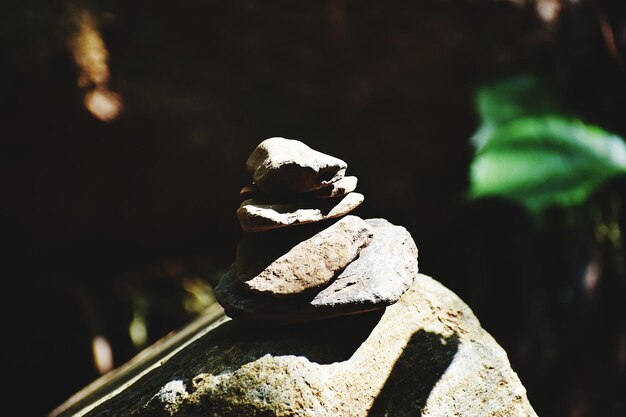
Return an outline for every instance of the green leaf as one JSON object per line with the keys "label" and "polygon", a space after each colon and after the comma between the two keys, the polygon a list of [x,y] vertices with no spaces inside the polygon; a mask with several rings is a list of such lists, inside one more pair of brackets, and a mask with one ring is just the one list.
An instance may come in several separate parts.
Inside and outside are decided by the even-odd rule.
{"label": "green leaf", "polygon": [[491,195],[507,197],[521,202],[534,211],[538,211],[550,205],[559,204],[568,206],[578,204],[585,200],[596,187],[610,177],[626,172],[626,145],[622,139],[597,127],[586,125],[579,121],[558,116],[549,115],[525,117],[507,122],[492,131],[489,139],[479,150],[471,166],[471,186],[470,195],[474,198]]}
{"label": "green leaf", "polygon": [[478,151],[492,136],[498,128],[514,120],[525,117],[547,114],[559,114],[564,112],[556,97],[543,81],[533,75],[518,75],[500,81],[482,88],[476,93],[476,107],[481,120],[481,126],[471,140]]}

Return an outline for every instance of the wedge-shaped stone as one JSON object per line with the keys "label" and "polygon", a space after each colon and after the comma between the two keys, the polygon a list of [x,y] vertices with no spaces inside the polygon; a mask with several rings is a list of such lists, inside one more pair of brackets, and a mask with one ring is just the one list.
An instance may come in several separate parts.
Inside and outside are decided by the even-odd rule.
{"label": "wedge-shaped stone", "polygon": [[237,244],[236,258],[234,264],[236,275],[240,281],[247,281],[260,274],[279,258],[285,255],[300,243],[312,238],[314,236],[335,223],[339,219],[329,219],[329,220],[301,225],[297,227],[290,227],[274,229],[258,233],[249,233]]}
{"label": "wedge-shaped stone", "polygon": [[286,139],[281,137],[274,137],[265,140],[258,145],[246,162],[246,167],[256,185],[265,193],[270,194],[303,193],[313,191],[324,187],[343,178],[348,165],[339,159],[314,150],[305,144],[297,140]]}
{"label": "wedge-shaped stone", "polygon": [[243,202],[237,212],[237,216],[241,226],[246,232],[258,232],[288,226],[315,222],[342,216],[353,210],[363,202],[364,196],[358,193],[350,193],[341,198],[330,199],[304,198],[293,201],[279,201],[275,202],[268,199],[250,199]]}
{"label": "wedge-shaped stone", "polygon": [[324,286],[357,257],[363,248],[370,244],[373,235],[371,228],[361,218],[354,216],[347,216],[308,239],[299,243],[274,261],[259,273],[250,274],[249,260],[257,257],[259,251],[263,251],[263,247],[274,247],[272,240],[257,235],[246,238],[238,247],[237,258],[235,262],[235,267],[239,279],[244,287],[250,291],[268,294],[279,297],[297,295]]}
{"label": "wedge-shaped stone", "polygon": [[370,219],[365,221],[372,229],[374,235],[371,243],[361,251],[358,257],[353,261],[325,288],[318,292],[304,296],[279,299],[270,295],[252,293],[243,287],[237,278],[234,265],[224,276],[216,288],[216,297],[230,317],[270,324],[309,321],[379,309],[395,303],[412,283],[418,271],[416,246],[408,231],[403,227],[394,225],[383,219]]}

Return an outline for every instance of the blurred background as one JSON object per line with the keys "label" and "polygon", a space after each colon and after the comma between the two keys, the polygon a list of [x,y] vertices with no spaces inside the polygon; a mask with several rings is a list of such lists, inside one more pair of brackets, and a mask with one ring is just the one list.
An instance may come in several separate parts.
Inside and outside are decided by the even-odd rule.
{"label": "blurred background", "polygon": [[259,141],[275,135],[299,139],[318,150],[344,159],[367,200],[355,213],[363,217],[383,217],[408,229],[418,244],[420,268],[459,294],[505,349],[539,416],[626,416],[626,255],[622,238],[625,222],[626,166],[626,3],[620,0],[396,0],[388,2],[336,0],[313,2],[278,0],[185,1],[3,0],[0,9],[1,152],[3,170],[0,227],[3,236],[1,369],[10,388],[4,397],[22,409],[19,415],[44,415],[80,388],[170,332],[186,324],[213,302],[211,289],[234,258],[235,245],[243,235],[235,217],[240,187],[249,181],[243,164]]}

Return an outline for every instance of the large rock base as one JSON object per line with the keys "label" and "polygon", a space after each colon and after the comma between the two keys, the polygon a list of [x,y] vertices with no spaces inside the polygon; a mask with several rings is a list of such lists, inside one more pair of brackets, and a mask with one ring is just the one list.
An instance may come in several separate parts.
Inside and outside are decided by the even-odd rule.
{"label": "large rock base", "polygon": [[481,326],[471,310],[453,293],[431,278],[418,274],[414,284],[397,303],[380,311],[305,324],[260,328],[227,321],[201,336],[147,374],[86,414],[90,416],[291,416],[368,416],[536,416],[527,399],[525,390],[509,363],[505,352]]}

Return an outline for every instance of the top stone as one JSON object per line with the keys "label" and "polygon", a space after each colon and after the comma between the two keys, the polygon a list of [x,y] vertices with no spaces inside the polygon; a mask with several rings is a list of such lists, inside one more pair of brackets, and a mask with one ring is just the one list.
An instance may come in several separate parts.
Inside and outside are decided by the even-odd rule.
{"label": "top stone", "polygon": [[257,187],[266,194],[306,193],[327,187],[344,177],[347,166],[345,162],[339,159],[314,150],[305,144],[297,140],[286,139],[281,137],[274,137],[265,140],[258,145],[246,162],[246,167]]}

